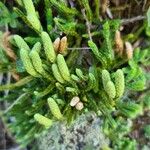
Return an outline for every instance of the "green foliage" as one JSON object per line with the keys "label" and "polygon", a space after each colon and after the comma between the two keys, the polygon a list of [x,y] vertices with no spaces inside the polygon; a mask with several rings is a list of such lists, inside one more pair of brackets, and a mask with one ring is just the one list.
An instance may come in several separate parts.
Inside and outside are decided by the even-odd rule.
{"label": "green foliage", "polygon": [[146,96],[145,94],[143,100],[144,106],[144,107],[150,109],[150,93],[146,93]]}
{"label": "green foliage", "polygon": [[120,69],[118,69],[115,74],[115,83],[116,93],[116,97],[119,98],[123,95],[125,86],[124,75],[122,70]]}
{"label": "green foliage", "polygon": [[129,150],[127,149],[132,150],[134,150],[132,149],[136,150],[136,141],[129,138],[125,137],[131,130],[132,124],[131,120],[125,120],[125,119],[121,117],[116,120],[117,124],[117,125],[113,130],[109,125],[107,120],[105,120],[104,127],[104,131],[109,137],[113,142],[112,145],[113,143],[113,148],[116,150],[120,150],[124,149]]}
{"label": "green foliage", "polygon": [[57,104],[53,98],[48,98],[48,104],[52,113],[54,116],[55,117],[59,120],[61,120],[63,117]]}
{"label": "green foliage", "polygon": [[52,28],[53,20],[53,16],[51,7],[50,2],[49,0],[44,0],[45,6],[45,13],[47,24],[47,30],[50,32],[51,31],[53,27]]}
{"label": "green foliage", "polygon": [[149,138],[150,138],[150,125],[146,125],[144,128],[144,132],[146,137]]}
{"label": "green foliage", "polygon": [[88,77],[89,75],[88,86],[87,84],[88,89],[87,87],[86,91],[89,91],[95,88],[96,84],[96,80],[95,76],[91,73],[89,73]]}
{"label": "green foliage", "polygon": [[125,74],[127,74],[126,77],[126,87],[131,90],[138,91],[144,90],[146,87],[145,88],[146,82],[146,78],[143,70],[140,65],[141,64],[145,66],[146,66],[150,65],[148,64],[150,56],[148,50],[146,49],[142,50],[138,48],[139,49],[135,49],[135,53],[134,54],[133,59],[128,62],[129,66],[123,69]]}
{"label": "green foliage", "polygon": [[104,22],[103,29],[102,33],[104,38],[105,54],[109,60],[112,60],[113,59],[113,55],[112,44],[111,37],[110,33],[111,35],[110,30],[110,26],[109,22],[106,22],[105,24]]}
{"label": "green foliage", "polygon": [[104,88],[105,88],[105,87],[107,83],[107,82],[111,81],[110,74],[107,70],[102,70],[102,80]]}
{"label": "green foliage", "polygon": [[18,17],[16,13],[12,11],[8,11],[10,10],[5,6],[5,3],[4,5],[1,1],[0,4],[0,25],[1,27],[5,25],[9,25],[8,24],[11,26],[9,27],[16,28],[18,24],[17,20],[17,16]]}
{"label": "green foliage", "polygon": [[134,102],[125,102],[127,103],[123,102],[121,103],[120,103],[117,105],[121,113],[127,117],[132,118],[136,118],[138,114],[139,115],[142,115],[143,112],[142,107],[141,105],[133,103]]}
{"label": "green foliage", "polygon": [[23,0],[23,3],[25,7],[27,14],[27,15],[31,14],[36,15],[35,9],[33,4],[32,0]]}
{"label": "green foliage", "polygon": [[22,1],[26,10],[26,14],[25,14],[20,10],[18,8],[14,8],[15,13],[18,14],[19,18],[20,16],[26,24],[38,33],[40,33],[42,31],[42,27],[39,19],[37,14],[35,10],[35,8],[33,4],[33,1],[31,0],[24,0]]}
{"label": "green foliage", "polygon": [[43,74],[44,72],[43,65],[42,67],[42,62],[38,53],[37,52],[32,50],[29,55],[29,56],[31,59],[33,66],[38,73]]}
{"label": "green foliage", "polygon": [[20,56],[24,66],[27,72],[31,75],[35,77],[38,77],[39,76],[32,64],[31,59],[30,59],[28,51],[25,49],[21,49],[20,52]]}
{"label": "green foliage", "polygon": [[88,20],[91,22],[93,18],[92,10],[91,10],[88,0],[81,0],[81,2],[80,2],[83,8],[85,8],[85,9],[87,16]]}
{"label": "green foliage", "polygon": [[2,43],[2,37],[3,35],[1,31],[0,32],[0,70],[4,68],[5,64],[7,67],[7,65],[9,61],[3,48]]}
{"label": "green foliage", "polygon": [[18,35],[14,35],[13,37],[15,41],[15,43],[18,45],[16,46],[20,48],[18,49],[24,49],[28,51],[31,49],[29,47],[22,37]]}
{"label": "green foliage", "polygon": [[66,15],[66,17],[67,17],[71,15],[76,15],[78,13],[76,9],[75,8],[71,8],[67,7],[65,3],[60,1],[59,2],[55,0],[50,0],[50,2],[54,8],[55,6],[56,8],[61,14]]}
{"label": "green foliage", "polygon": [[49,33],[43,32],[41,33],[41,37],[43,44],[45,53],[47,57],[50,61],[50,62],[54,62],[56,58],[56,56],[53,46],[52,42],[48,34]]}
{"label": "green foliage", "polygon": [[147,23],[145,24],[147,24],[146,28],[146,32],[147,36],[150,36],[150,6],[147,12]]}
{"label": "green foliage", "polygon": [[[28,28],[25,34],[20,31],[20,35],[13,35],[10,41],[12,47],[18,59],[17,62],[11,62],[0,46],[0,57],[2,58],[0,64],[0,71],[3,73],[11,70],[7,69],[11,66],[19,75],[21,79],[16,82],[0,86],[0,91],[10,90],[10,93],[15,95],[9,108],[4,114],[11,130],[15,135],[17,140],[24,146],[40,135],[45,128],[49,128],[56,122],[65,121],[70,125],[79,115],[89,112],[94,112],[104,120],[103,127],[103,131],[112,141],[113,149],[136,149],[136,142],[127,136],[131,130],[132,125],[129,121],[129,118],[134,119],[143,113],[145,106],[149,108],[149,98],[142,101],[144,105],[140,102],[135,101],[131,92],[139,91],[143,92],[147,87],[148,75],[144,68],[149,66],[150,57],[149,48],[144,49],[140,48],[135,49],[133,57],[129,60],[115,52],[114,43],[115,32],[120,28],[120,20],[99,20],[99,11],[101,7],[98,0],[94,0],[95,4],[91,6],[89,1],[85,0],[75,2],[76,8],[69,3],[53,0],[45,0],[43,4],[44,11],[44,15],[40,14],[38,17],[37,9],[38,1],[34,7],[32,0],[23,0],[19,7],[25,9],[25,13],[14,7],[14,11],[21,17],[25,24],[35,31],[35,33]],[[65,56],[54,50],[53,41],[57,38],[66,35],[69,47],[68,52]],[[84,106],[81,110],[71,106],[70,102],[76,96],[80,98],[80,102]],[[85,50],[88,45],[89,51],[78,50],[83,45]],[[93,24],[92,28],[87,30],[87,26],[85,26],[85,21],[87,25]],[[81,9],[85,9],[85,16],[81,15]],[[98,30],[97,28],[101,23],[102,29]],[[71,53],[69,48],[75,49]],[[9,122],[9,118],[15,118]],[[93,6],[96,8],[94,11]]]}
{"label": "green foliage", "polygon": [[122,150],[120,149],[129,150],[136,150],[137,148],[137,144],[135,140],[132,140],[128,138],[123,139],[122,141],[118,142],[118,144],[116,148],[114,149],[118,150],[116,149]]}
{"label": "green foliage", "polygon": [[39,114],[35,114],[34,117],[34,119],[40,123],[40,124],[46,126],[44,127],[48,128],[52,125],[52,121],[49,119]]}
{"label": "green foliage", "polygon": [[58,82],[63,83],[65,82],[62,76],[61,75],[58,67],[57,64],[53,64],[52,67],[52,71],[54,76]]}
{"label": "green foliage", "polygon": [[116,89],[114,83],[111,81],[109,81],[106,83],[105,90],[109,96],[109,97],[113,99],[114,97],[115,99],[116,93]]}
{"label": "green foliage", "polygon": [[59,70],[61,74],[64,79],[64,80],[69,81],[70,81],[70,73],[64,58],[63,55],[59,54],[58,54],[57,58],[57,62]]}
{"label": "green foliage", "polygon": [[35,10],[32,0],[23,0],[24,5],[26,10],[27,15],[27,19],[36,30],[39,31],[41,30],[41,25]]}
{"label": "green foliage", "polygon": [[76,29],[77,23],[75,22],[68,21],[64,19],[56,18],[55,16],[54,20],[55,24],[58,28],[61,32],[62,30],[67,36],[68,34],[79,38],[78,36],[79,36],[77,32],[75,31]]}
{"label": "green foliage", "polygon": [[89,41],[88,44],[92,51],[95,56],[98,60],[99,61],[101,62],[102,66],[106,67],[107,65],[106,59],[103,54],[99,51],[95,43],[91,41]]}

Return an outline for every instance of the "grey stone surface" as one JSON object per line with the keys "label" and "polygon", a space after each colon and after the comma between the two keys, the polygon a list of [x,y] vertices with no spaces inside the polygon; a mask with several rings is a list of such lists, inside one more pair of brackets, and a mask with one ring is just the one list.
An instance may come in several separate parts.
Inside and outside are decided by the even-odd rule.
{"label": "grey stone surface", "polygon": [[45,135],[41,136],[37,142],[37,146],[39,150],[98,150],[102,147],[109,144],[109,140],[106,138],[102,132],[101,126],[102,122],[95,114],[90,113],[90,114],[80,116],[70,127],[68,127],[64,124],[62,123],[58,123],[53,126]]}

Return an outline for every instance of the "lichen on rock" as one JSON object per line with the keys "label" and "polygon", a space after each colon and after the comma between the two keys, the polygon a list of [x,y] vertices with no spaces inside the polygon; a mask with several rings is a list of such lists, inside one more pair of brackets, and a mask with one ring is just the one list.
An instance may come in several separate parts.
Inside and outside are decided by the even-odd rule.
{"label": "lichen on rock", "polygon": [[103,147],[109,144],[109,140],[105,136],[103,133],[101,128],[102,122],[101,118],[97,117],[96,114],[92,113],[89,113],[85,115],[81,115],[77,120],[73,122],[71,126],[68,126],[64,123],[57,123],[53,125],[50,129],[37,140],[37,146],[39,150],[94,150],[98,150]]}

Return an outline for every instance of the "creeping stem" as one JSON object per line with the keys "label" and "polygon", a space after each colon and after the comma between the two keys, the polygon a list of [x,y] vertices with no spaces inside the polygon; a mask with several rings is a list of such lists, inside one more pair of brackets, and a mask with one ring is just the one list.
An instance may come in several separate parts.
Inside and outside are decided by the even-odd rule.
{"label": "creeping stem", "polygon": [[33,77],[32,76],[28,76],[24,78],[15,83],[12,84],[8,84],[0,86],[0,91],[7,90],[8,88],[8,90],[17,88],[18,87],[22,86],[33,80]]}

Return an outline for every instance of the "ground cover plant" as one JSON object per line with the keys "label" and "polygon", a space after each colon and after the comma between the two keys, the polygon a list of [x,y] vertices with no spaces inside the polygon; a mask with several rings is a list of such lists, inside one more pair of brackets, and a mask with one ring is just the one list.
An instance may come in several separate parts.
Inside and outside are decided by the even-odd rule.
{"label": "ground cover plant", "polygon": [[[150,62],[150,10],[148,1],[140,1],[104,0],[76,0],[17,0],[15,1],[4,1],[0,2],[0,68],[1,76],[0,80],[1,108],[1,117],[6,129],[15,137],[15,141],[23,147],[29,146],[34,149],[33,143],[42,135],[43,136],[51,131],[49,130],[58,124],[66,123],[66,126],[70,126],[81,116],[91,113],[101,120],[100,127],[102,130],[101,134],[110,140],[106,144],[102,144],[96,149],[114,149],[119,150],[150,149],[150,121],[149,117],[150,113],[150,88],[149,84],[150,78],[149,72]],[[79,149],[84,149],[81,145]]]}

